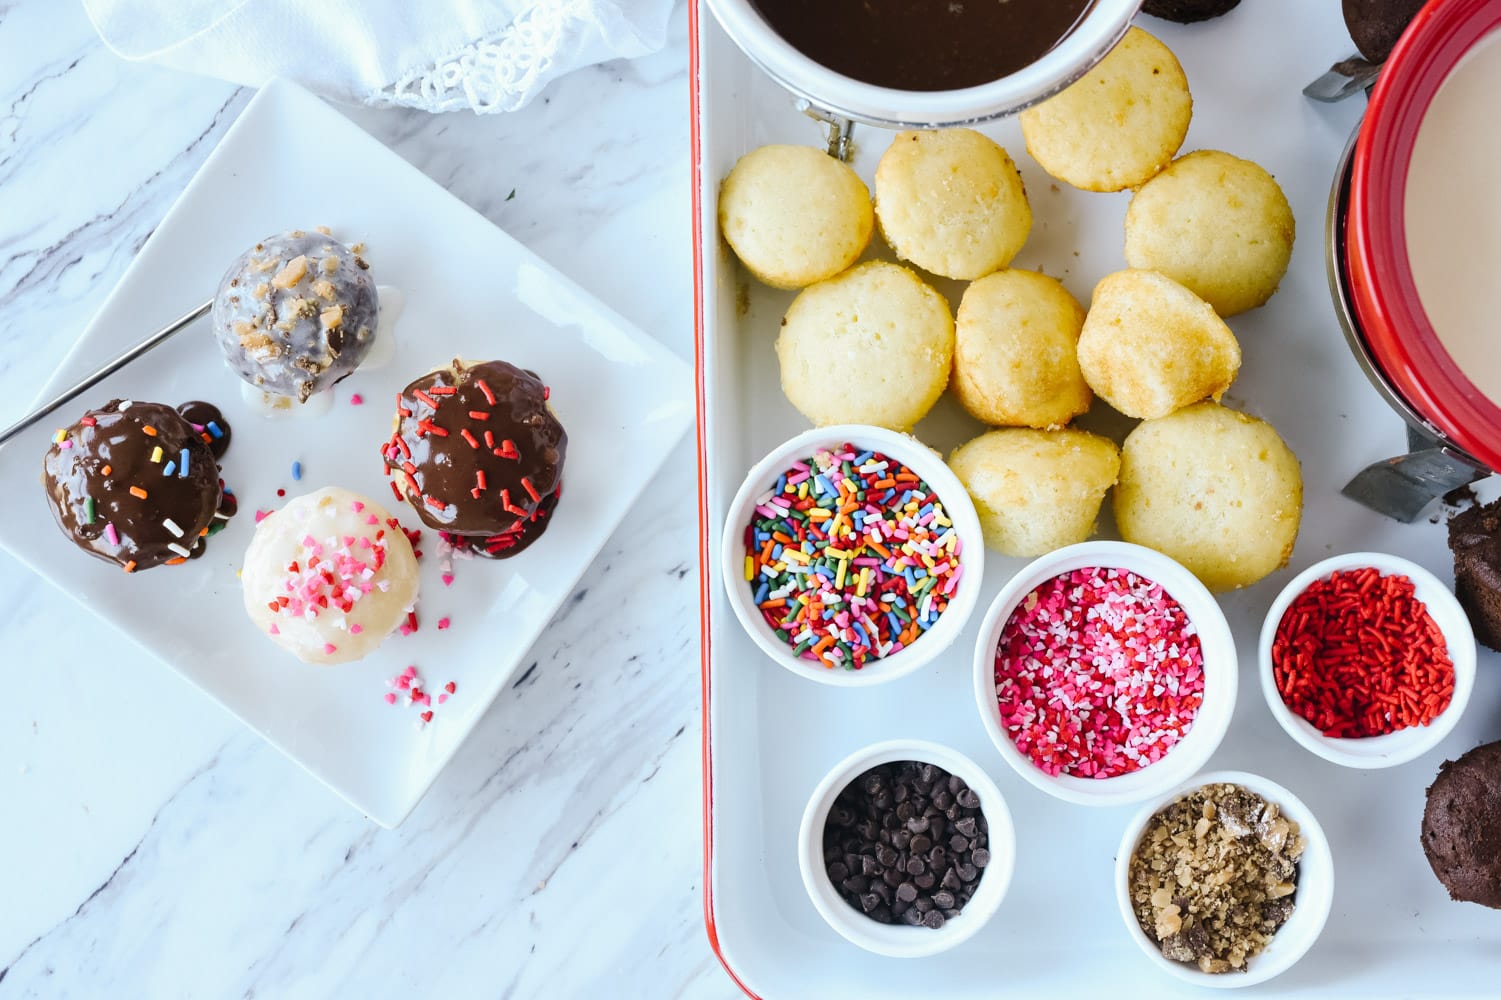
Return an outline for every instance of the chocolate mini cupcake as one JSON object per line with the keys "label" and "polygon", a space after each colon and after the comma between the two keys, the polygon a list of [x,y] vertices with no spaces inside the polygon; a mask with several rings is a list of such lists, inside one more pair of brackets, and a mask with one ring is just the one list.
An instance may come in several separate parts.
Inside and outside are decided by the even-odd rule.
{"label": "chocolate mini cupcake", "polygon": [[1380,63],[1386,59],[1408,25],[1427,0],[1343,0],[1342,9],[1347,28],[1361,55],[1371,62]]}
{"label": "chocolate mini cupcake", "polygon": [[425,524],[441,532],[451,543],[487,557],[505,558],[520,552],[542,534],[559,499],[568,436],[548,405],[549,391],[536,374],[499,361],[470,364],[456,359],[451,366],[438,369],[410,383],[399,396],[394,432],[382,450],[397,498],[408,500]]}
{"label": "chocolate mini cupcake", "polygon": [[43,482],[49,504],[61,529],[81,550],[121,565],[127,572],[181,562],[202,554],[204,537],[217,532],[234,512],[234,498],[222,490],[214,445],[228,443],[229,427],[215,409],[201,401],[183,405],[190,417],[162,404],[115,399],[99,409],[89,411],[76,424],[58,431],[44,458]]}
{"label": "chocolate mini cupcake", "polygon": [[337,240],[321,232],[294,231],[262,240],[239,257],[225,274],[213,301],[213,328],[229,365],[242,379],[264,392],[304,402],[354,372],[373,346],[378,315],[377,290],[364,259]]}
{"label": "chocolate mini cupcake", "polygon": [[1501,649],[1501,498],[1486,505],[1474,505],[1453,516],[1448,523],[1448,543],[1452,552],[1455,581],[1455,594],[1471,623],[1476,639],[1490,649]]}
{"label": "chocolate mini cupcake", "polygon": [[1193,23],[1218,17],[1227,13],[1238,5],[1241,0],[1145,0],[1141,8],[1144,13],[1160,18],[1180,23]]}
{"label": "chocolate mini cupcake", "polygon": [[1423,850],[1434,872],[1454,900],[1474,902],[1493,908],[1501,908],[1501,741],[1475,747],[1455,761],[1445,761],[1427,794],[1421,834]]}

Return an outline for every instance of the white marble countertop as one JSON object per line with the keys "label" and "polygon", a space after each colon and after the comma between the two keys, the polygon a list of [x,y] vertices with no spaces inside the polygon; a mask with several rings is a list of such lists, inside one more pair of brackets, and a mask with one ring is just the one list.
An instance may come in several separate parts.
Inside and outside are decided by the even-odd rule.
{"label": "white marble countertop", "polygon": [[[696,552],[692,447],[683,442],[651,499],[637,505],[531,655],[532,664],[504,694],[413,816],[397,831],[381,831],[163,667],[0,554],[0,942],[0,997],[738,996],[708,948],[702,923]],[[0,425],[17,418],[250,95],[229,85],[120,61],[101,46],[76,2],[0,0]],[[529,109],[506,117],[350,109],[357,123],[687,359],[692,352],[686,15],[678,9],[665,53],[637,62],[587,69],[557,83]]]}

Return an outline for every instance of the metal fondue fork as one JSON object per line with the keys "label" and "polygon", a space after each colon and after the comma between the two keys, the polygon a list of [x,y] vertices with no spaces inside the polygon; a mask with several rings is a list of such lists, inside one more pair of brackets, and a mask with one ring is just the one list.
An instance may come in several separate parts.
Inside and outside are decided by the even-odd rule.
{"label": "metal fondue fork", "polygon": [[0,433],[0,447],[16,436],[140,357],[159,346],[209,312],[213,304],[210,300],[169,324],[88,375],[55,397],[39,406]]}

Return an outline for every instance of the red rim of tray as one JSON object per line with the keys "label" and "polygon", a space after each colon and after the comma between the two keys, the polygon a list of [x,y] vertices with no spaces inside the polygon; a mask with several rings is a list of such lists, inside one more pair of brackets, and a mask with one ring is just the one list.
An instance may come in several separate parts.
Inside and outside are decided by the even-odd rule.
{"label": "red rim of tray", "polygon": [[699,0],[688,0],[690,120],[692,167],[692,233],[693,239],[697,484],[700,618],[702,813],[703,839],[703,902],[704,922],[711,949],[732,981],[748,997],[758,1000],[725,955],[720,941],[714,898],[713,783],[711,713],[710,534],[711,521],[708,506],[706,415],[706,375],[704,365],[705,324],[704,315],[704,235],[702,225],[702,180],[703,152],[700,132],[701,100],[699,89]]}
{"label": "red rim of tray", "polygon": [[1400,394],[1449,438],[1493,469],[1501,468],[1501,409],[1466,377],[1439,340],[1421,304],[1408,259],[1405,226],[1405,196],[1408,171],[1418,129],[1438,89],[1461,58],[1483,38],[1501,26],[1501,0],[1431,0],[1414,19],[1391,53],[1372,93],[1353,156],[1346,260],[1355,315],[1379,367]]}

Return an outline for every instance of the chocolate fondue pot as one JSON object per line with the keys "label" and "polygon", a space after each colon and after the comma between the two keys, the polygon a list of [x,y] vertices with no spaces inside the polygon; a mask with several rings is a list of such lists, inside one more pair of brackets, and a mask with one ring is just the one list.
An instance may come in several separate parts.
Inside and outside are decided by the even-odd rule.
{"label": "chocolate fondue pot", "polygon": [[[733,41],[758,66],[803,102],[804,109],[835,126],[831,150],[844,139],[852,121],[893,128],[934,127],[978,122],[1012,114],[1062,90],[1099,62],[1124,35],[1142,0],[1090,0],[1080,5],[1076,20],[1055,40],[1028,38],[1036,53],[1018,56],[1023,65],[987,81],[954,89],[925,89],[884,86],[830,68],[825,62],[849,63],[834,53],[860,53],[872,46],[856,16],[838,31],[824,21],[826,0],[707,0],[707,5]],[[778,31],[766,11],[781,11],[780,17],[807,17],[806,31],[788,31],[804,46],[800,48]],[[941,86],[948,72],[935,60],[930,82]],[[936,13],[932,25],[920,24],[922,32],[945,30]],[[883,77],[883,67],[875,66],[867,77]],[[824,53],[824,63],[803,51]],[[1062,4],[1064,0],[1031,0],[1038,3]],[[919,65],[906,78],[923,73]]]}

